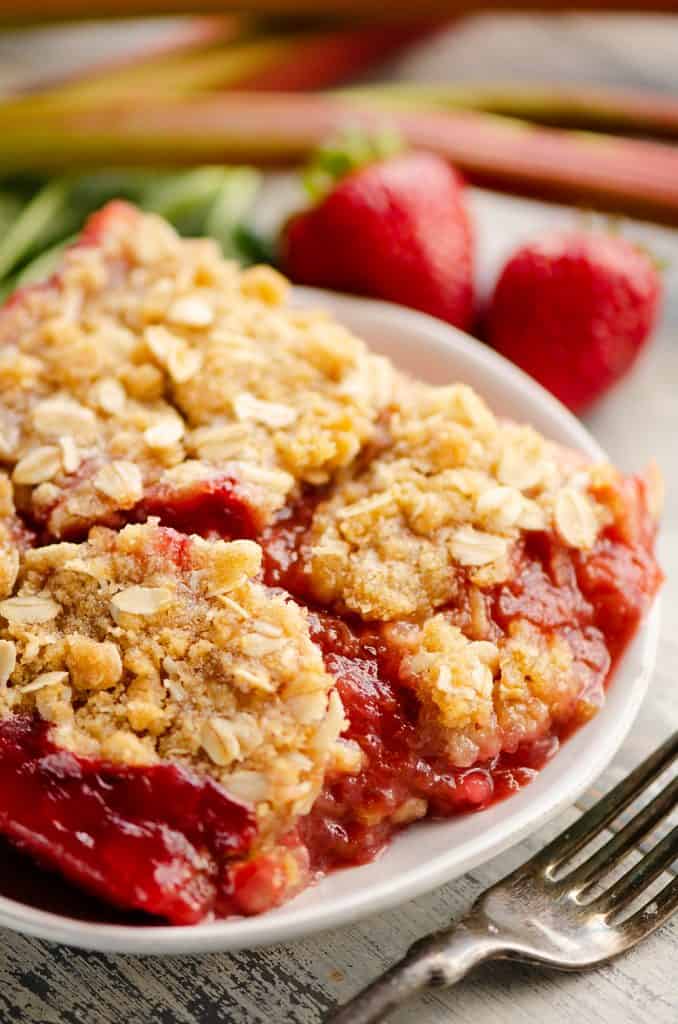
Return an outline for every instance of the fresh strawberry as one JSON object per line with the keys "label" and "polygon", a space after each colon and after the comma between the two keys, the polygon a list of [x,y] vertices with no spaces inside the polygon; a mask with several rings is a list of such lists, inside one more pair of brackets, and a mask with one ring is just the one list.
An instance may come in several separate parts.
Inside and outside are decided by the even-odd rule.
{"label": "fresh strawberry", "polygon": [[661,296],[661,279],[652,261],[645,253],[620,236],[574,231],[558,233],[523,246],[509,259],[500,276],[488,309],[486,339],[498,350],[539,381],[571,409],[579,412],[601,396],[630,369],[652,332]]}
{"label": "fresh strawberry", "polygon": [[427,312],[462,328],[469,327],[473,314],[473,253],[471,225],[465,203],[463,182],[453,168],[440,158],[424,153],[411,153],[363,166],[341,179],[318,204],[292,217],[284,230],[281,249],[282,267],[295,282],[363,294],[393,301]]}

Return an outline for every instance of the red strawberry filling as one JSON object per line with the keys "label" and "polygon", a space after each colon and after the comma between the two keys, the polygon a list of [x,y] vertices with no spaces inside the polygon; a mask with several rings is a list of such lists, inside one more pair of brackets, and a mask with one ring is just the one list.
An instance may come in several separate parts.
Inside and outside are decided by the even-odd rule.
{"label": "red strawberry filling", "polygon": [[418,703],[410,691],[399,683],[392,651],[375,635],[358,636],[339,620],[318,616],[313,635],[323,650],[328,668],[335,677],[350,724],[345,736],[359,744],[365,759],[361,773],[329,779],[309,816],[302,822],[300,830],[310,852],[312,866],[319,871],[372,860],[399,827],[426,813],[441,818],[482,809],[528,784],[558,748],[558,737],[550,735],[521,747],[513,754],[502,754],[491,762],[462,769],[452,767],[446,758],[431,753],[432,745],[417,723]]}
{"label": "red strawberry filling", "polygon": [[187,533],[196,533],[204,537],[216,536],[226,539],[255,538],[262,527],[257,512],[237,480],[231,477],[219,477],[201,481],[190,488],[178,492],[164,486],[159,486],[151,491],[137,509],[141,517],[157,516],[162,525]]}
{"label": "red strawberry filling", "polygon": [[56,868],[66,877],[115,905],[140,909],[179,924],[195,923],[212,910],[229,887],[229,862],[246,853],[256,833],[255,817],[245,805],[236,801],[209,777],[200,777],[172,763],[149,766],[122,766],[81,757],[53,746],[46,723],[23,716],[13,716],[0,721],[0,828],[14,843],[48,867]]}
{"label": "red strawberry filling", "polygon": [[[144,521],[150,517],[157,517],[162,525],[187,533],[193,533],[205,537],[219,537],[225,539],[254,539],[261,530],[261,517],[250,496],[244,493],[241,483],[232,476],[217,476],[197,482],[188,488],[176,489],[170,485],[160,484],[151,487],[143,499],[130,511],[106,513],[81,525],[71,524],[62,534],[62,539],[83,540],[94,523],[117,529],[130,520]],[[47,524],[54,512],[67,503],[70,493],[95,472],[94,467],[84,464],[63,489],[63,493],[58,504],[46,505],[41,508],[39,517],[27,509],[26,516],[35,518],[38,531],[43,533],[47,541],[51,539]]]}
{"label": "red strawberry filling", "polygon": [[[141,909],[176,923],[192,923],[216,907],[222,912],[258,913],[290,896],[289,875],[281,871],[278,855],[241,861],[256,833],[253,815],[212,781],[170,764],[145,767],[110,765],[58,750],[50,741],[46,724],[15,717],[0,723],[0,823],[5,834],[44,863],[113,904]],[[327,667],[335,678],[350,725],[344,736],[359,744],[366,761],[358,775],[329,777],[312,811],[299,825],[299,840],[288,839],[288,854],[298,859],[302,885],[310,869],[317,872],[371,860],[424,800],[429,814],[445,817],[484,808],[528,784],[558,749],[561,735],[577,726],[577,721],[488,762],[461,769],[427,751],[427,739],[417,727],[418,703],[411,691],[398,682],[398,658],[378,634],[320,613],[312,614],[313,639],[322,647]],[[526,616],[546,630],[565,627],[578,633],[579,648],[587,658],[600,689],[608,677],[609,651],[618,656],[630,638],[654,585],[647,565],[639,565],[639,554],[609,537],[602,540],[593,556],[575,567],[545,534],[535,541],[515,582],[496,591],[493,607],[497,622],[506,627],[512,618]],[[268,579],[300,590],[298,552],[309,510],[304,507],[267,537]],[[195,519],[196,532],[215,530],[215,519]],[[181,564],[182,551],[172,549],[166,557]]]}

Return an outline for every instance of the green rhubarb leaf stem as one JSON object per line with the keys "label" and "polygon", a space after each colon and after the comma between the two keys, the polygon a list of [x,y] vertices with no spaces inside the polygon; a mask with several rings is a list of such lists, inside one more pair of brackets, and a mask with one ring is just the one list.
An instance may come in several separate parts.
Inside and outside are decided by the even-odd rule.
{"label": "green rhubarb leaf stem", "polygon": [[0,279],[4,278],[32,253],[42,250],[55,239],[63,236],[72,229],[73,216],[69,201],[70,185],[67,179],[57,179],[44,187],[24,207],[8,228],[0,243]]}
{"label": "green rhubarb leaf stem", "polygon": [[60,260],[66,248],[77,240],[77,235],[73,235],[48,248],[25,266],[13,281],[13,287],[21,287],[34,284],[49,278],[59,266]]}
{"label": "green rhubarb leaf stem", "polygon": [[224,256],[242,260],[245,255],[239,240],[238,229],[243,226],[252,207],[261,184],[261,175],[255,169],[244,167],[230,170],[208,211],[204,226],[204,233],[219,242]]}
{"label": "green rhubarb leaf stem", "polygon": [[202,234],[208,213],[224,185],[228,181],[229,169],[219,166],[212,167],[208,166],[194,169],[166,177],[157,184],[150,187],[142,196],[140,205],[149,211],[157,213],[169,221],[183,234]]}
{"label": "green rhubarb leaf stem", "polygon": [[62,119],[40,118],[27,125],[4,126],[0,170],[12,171],[102,166],[115,162],[141,166],[219,163],[292,164],[305,160],[324,141],[353,124],[369,134],[388,121],[411,147],[434,151],[456,164],[472,183],[505,191],[653,219],[665,223],[678,224],[678,150],[670,145],[607,135],[546,128],[515,119],[468,111],[379,110],[359,102],[320,94],[227,93],[176,100],[72,115]]}

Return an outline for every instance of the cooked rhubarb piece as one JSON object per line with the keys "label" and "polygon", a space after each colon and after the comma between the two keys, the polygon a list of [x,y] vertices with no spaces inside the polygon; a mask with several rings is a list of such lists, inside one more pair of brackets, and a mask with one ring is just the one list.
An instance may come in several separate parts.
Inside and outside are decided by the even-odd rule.
{"label": "cooked rhubarb piece", "polygon": [[[259,864],[290,868],[289,889],[300,884],[300,859],[276,844],[313,805],[344,721],[341,703],[317,647],[311,642],[305,611],[253,580],[260,566],[260,547],[249,541],[209,542],[151,524],[128,526],[119,533],[97,526],[83,544],[61,543],[26,552],[17,594],[0,602],[3,734],[0,744],[0,772],[9,784],[0,790],[0,829],[33,853],[113,902],[184,920],[225,904],[246,907],[229,877],[230,860],[247,852],[266,858]],[[157,867],[140,870],[127,888],[119,863],[149,854]],[[286,888],[279,879],[273,898]],[[30,728],[31,720],[50,728]]]}
{"label": "cooked rhubarb piece", "polygon": [[219,899],[219,891],[229,885],[228,864],[238,855],[246,855],[256,833],[255,814],[243,803],[230,797],[215,781],[173,764],[124,765],[78,756],[51,743],[47,723],[22,715],[11,715],[0,722],[0,829],[20,847],[32,853],[41,863],[59,870],[69,879],[116,905],[141,909],[179,924],[190,924],[204,917]]}
{"label": "cooked rhubarb piece", "polygon": [[399,677],[399,659],[395,650],[373,627],[349,626],[335,618],[320,614],[314,620],[313,635],[323,650],[328,668],[335,678],[350,725],[344,735],[342,771],[328,772],[326,783],[310,814],[300,822],[300,832],[308,848],[311,867],[320,872],[348,864],[368,862],[381,850],[395,831],[427,815],[443,817],[479,810],[529,784],[539,769],[558,750],[558,736],[551,732],[498,757],[464,768],[456,767],[441,748],[439,733],[423,727],[418,699]]}
{"label": "cooked rhubarb piece", "polygon": [[253,505],[251,492],[236,477],[223,475],[217,471],[206,476],[203,467],[196,468],[194,464],[187,462],[176,469],[171,480],[166,480],[150,488],[137,510],[141,518],[156,517],[162,525],[187,533],[196,533],[203,537],[236,538],[253,539],[260,533],[263,523],[262,509]]}
{"label": "cooked rhubarb piece", "polygon": [[[116,201],[92,218],[80,241],[65,254],[60,271],[47,283],[18,291],[0,314],[3,458],[11,464],[21,509],[53,537],[84,536],[92,522],[121,526],[150,492],[159,491],[184,504],[186,481],[234,480],[239,501],[246,500],[255,523],[262,524],[300,482],[325,483],[336,469],[349,463],[372,435],[379,412],[390,398],[386,361],[370,355],[361,341],[322,315],[296,311],[286,306],[287,282],[269,268],[242,271],[222,258],[212,240],[181,240],[167,223]],[[223,486],[218,492],[229,505],[230,490]]]}

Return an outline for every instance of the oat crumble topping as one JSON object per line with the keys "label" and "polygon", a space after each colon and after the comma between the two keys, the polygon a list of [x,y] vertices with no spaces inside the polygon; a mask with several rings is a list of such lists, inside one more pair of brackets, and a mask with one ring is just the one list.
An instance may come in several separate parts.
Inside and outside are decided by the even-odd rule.
{"label": "oat crumble topping", "polygon": [[591,479],[597,470],[542,438],[534,429],[497,420],[479,396],[464,384],[437,388],[413,385],[391,418],[392,444],[374,458],[364,472],[344,478],[315,513],[311,531],[310,580],[315,597],[368,619],[385,620],[424,616],[455,600],[467,586],[490,587],[511,578],[516,542],[528,531],[555,530],[566,545],[584,550],[592,547],[601,528],[612,520],[614,514],[590,493]]}
{"label": "oat crumble topping", "polygon": [[29,536],[16,514],[12,484],[6,474],[0,471],[0,599],[8,596],[12,591],[18,575],[22,551],[29,545]]}
{"label": "oat crumble topping", "polygon": [[0,705],[5,712],[34,710],[53,725],[53,742],[77,753],[127,763],[153,764],[161,759],[173,759],[213,775],[231,794],[255,804],[263,832],[276,835],[312,806],[344,720],[341,704],[316,646],[310,641],[305,611],[255,581],[261,563],[261,549],[251,541],[210,542],[150,524],[128,526],[118,533],[102,527],[94,527],[86,544],[61,543],[34,549],[26,554],[16,595],[0,601]]}
{"label": "oat crumble topping", "polygon": [[287,305],[287,282],[271,268],[257,267],[242,271],[223,258],[211,240],[183,240],[161,219],[120,204],[85,233],[84,240],[66,253],[59,274],[47,285],[18,293],[0,315],[0,391],[0,458],[11,467],[21,507],[46,522],[53,537],[69,536],[97,521],[112,525],[116,513],[129,511],[155,483],[175,488],[225,472],[238,478],[263,519],[279,507],[298,482],[325,483],[337,468],[349,464],[372,435],[375,419],[390,400],[389,367],[346,329],[320,313],[297,311]]}
{"label": "oat crumble topping", "polygon": [[547,727],[571,715],[581,689],[581,676],[567,643],[555,634],[548,639],[527,621],[515,622],[506,638],[498,642],[470,639],[442,613],[433,616],[407,638],[409,652],[402,661],[403,678],[410,682],[421,703],[420,728],[432,731],[440,748],[446,751],[452,763],[458,766],[466,766],[495,757],[503,749],[514,750],[521,743],[543,734]]}

